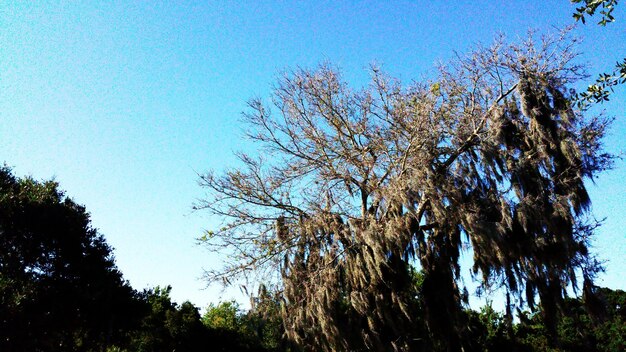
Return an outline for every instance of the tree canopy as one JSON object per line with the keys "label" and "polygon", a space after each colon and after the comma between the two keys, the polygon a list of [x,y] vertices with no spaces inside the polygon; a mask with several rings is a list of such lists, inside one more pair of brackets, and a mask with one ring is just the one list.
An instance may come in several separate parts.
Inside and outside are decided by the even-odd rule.
{"label": "tree canopy", "polygon": [[54,351],[95,350],[103,345],[118,343],[124,339],[125,331],[132,327],[138,307],[134,298],[134,291],[123,279],[114,262],[110,248],[101,236],[90,224],[89,216],[85,209],[66,196],[53,181],[40,182],[29,178],[17,179],[7,167],[0,167],[0,349],[4,351]]}
{"label": "tree canopy", "polygon": [[[238,324],[247,328],[239,330],[224,329],[202,321],[198,309],[190,301],[178,305],[170,299],[171,287],[148,289],[138,293],[125,281],[115,264],[111,249],[101,234],[91,226],[89,215],[84,208],[65,195],[55,181],[37,181],[29,177],[17,178],[7,166],[0,168],[0,350],[9,352],[36,351],[137,351],[142,352],[175,351],[205,351],[209,345],[215,351],[254,351],[277,350],[282,332],[277,313],[266,319],[259,311],[249,316],[237,312]],[[261,306],[268,306],[269,300],[259,300]]]}
{"label": "tree canopy", "polygon": [[562,33],[509,45],[501,38],[490,47],[482,47],[441,67],[434,79],[405,86],[373,66],[369,86],[354,91],[334,68],[326,64],[314,70],[301,69],[285,74],[276,84],[269,104],[259,99],[251,100],[245,119],[250,126],[249,137],[257,143],[263,155],[238,154],[242,165],[219,175],[207,172],[200,181],[211,193],[199,206],[227,218],[223,227],[204,236],[209,245],[230,250],[232,261],[222,270],[208,272],[209,279],[228,282],[235,277],[280,273],[284,303],[283,318],[289,339],[316,350],[405,349],[416,340],[413,270],[423,273],[419,296],[428,335],[444,342],[448,350],[460,350],[465,328],[461,307],[468,294],[462,286],[460,256],[465,250],[473,256],[472,271],[483,289],[502,288],[506,295],[508,320],[514,307],[526,304],[534,309],[536,298],[549,328],[555,328],[554,320],[569,286],[578,287],[582,278],[584,294],[593,295],[593,277],[601,267],[587,247],[596,223],[587,217],[590,204],[584,181],[611,166],[611,156],[603,152],[602,139],[611,120],[586,114],[575,107],[569,86],[585,76],[584,67],[576,64],[575,41]]}

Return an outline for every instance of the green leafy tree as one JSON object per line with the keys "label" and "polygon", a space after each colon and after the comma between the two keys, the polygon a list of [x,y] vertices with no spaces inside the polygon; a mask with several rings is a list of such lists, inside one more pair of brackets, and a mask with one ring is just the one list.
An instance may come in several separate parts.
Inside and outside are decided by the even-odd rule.
{"label": "green leafy tree", "polygon": [[130,332],[131,340],[129,350],[143,352],[178,351],[204,351],[208,343],[213,345],[215,341],[209,330],[202,324],[198,310],[193,304],[187,301],[179,305],[172,301],[170,296],[171,286],[144,290],[141,296],[146,308],[142,320],[140,328]]}
{"label": "green leafy tree", "polygon": [[157,287],[153,289],[147,289],[142,292],[142,299],[145,303],[147,310],[142,320],[140,329],[133,336],[131,345],[133,349],[143,352],[164,351],[172,349],[174,342],[172,335],[168,327],[168,316],[171,316],[176,310],[176,304],[170,299],[171,286],[164,287],[166,288]]}
{"label": "green leafy tree", "polygon": [[174,350],[179,351],[197,351],[204,350],[209,340],[208,331],[202,323],[200,314],[198,308],[188,301],[185,301],[174,311],[167,314],[166,324],[174,341],[175,346]]}
{"label": "green leafy tree", "polygon": [[472,342],[470,346],[472,351],[493,351],[518,350],[519,346],[515,344],[515,340],[513,337],[513,323],[506,315],[495,310],[490,303],[477,312],[471,310],[467,311],[468,316],[468,332],[469,336],[468,340]]}
{"label": "green leafy tree", "polygon": [[620,290],[612,290],[603,288],[598,290],[599,295],[606,307],[606,316],[599,326],[597,325],[595,329],[596,340],[600,351],[605,351],[618,352],[626,350],[626,291]]}
{"label": "green leafy tree", "polygon": [[283,320],[281,316],[281,297],[279,293],[275,291],[267,289],[263,284],[259,290],[257,296],[252,299],[252,307],[245,317],[250,330],[255,334],[263,347],[269,351],[280,351],[295,350],[295,346],[291,346],[284,338],[284,331]]}
{"label": "green leafy tree", "polygon": [[[514,327],[514,334],[508,337],[507,344],[516,348],[506,348],[510,350],[562,352],[616,352],[623,351],[626,344],[626,324],[624,324],[625,311],[622,307],[626,299],[625,291],[597,287],[594,297],[570,298],[565,300],[557,323],[556,336],[551,335],[543,320],[540,313],[519,312],[519,321]],[[592,304],[596,312],[590,312],[589,299],[595,300]],[[489,324],[489,319],[483,320],[483,324]]]}
{"label": "green leafy tree", "polygon": [[248,351],[259,351],[274,350],[278,346],[273,345],[271,340],[265,338],[270,332],[266,329],[270,326],[262,326],[264,320],[243,311],[236,301],[226,301],[216,305],[212,304],[208,307],[202,318],[202,322],[217,336],[217,340],[225,341],[223,351],[235,350]]}
{"label": "green leafy tree", "polygon": [[132,328],[136,321],[134,313],[138,307],[134,291],[124,280],[115,266],[111,251],[104,239],[90,224],[89,216],[85,209],[66,196],[53,181],[40,182],[30,178],[17,179],[8,167],[0,167],[0,351],[98,351],[117,344],[124,344],[125,331]]}
{"label": "green leafy tree", "polygon": [[238,331],[241,326],[241,313],[239,305],[236,301],[228,301],[226,302],[222,302],[216,305],[210,304],[202,318],[202,322],[208,327],[212,329],[220,329],[232,331]]}

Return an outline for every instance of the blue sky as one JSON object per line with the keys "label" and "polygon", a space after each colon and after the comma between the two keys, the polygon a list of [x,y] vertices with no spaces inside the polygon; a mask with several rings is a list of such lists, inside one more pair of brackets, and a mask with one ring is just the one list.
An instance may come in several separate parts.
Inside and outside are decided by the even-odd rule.
{"label": "blue sky", "polygon": [[[204,229],[216,227],[220,220],[191,210],[192,203],[203,195],[195,173],[213,169],[219,170],[234,163],[233,151],[250,147],[244,139],[239,119],[248,98],[267,96],[280,71],[298,66],[311,67],[321,62],[330,62],[342,69],[345,78],[356,87],[365,83],[368,77],[366,69],[373,61],[383,65],[384,70],[406,82],[430,76],[437,62],[444,61],[480,42],[487,44],[500,32],[513,40],[532,28],[543,30],[572,24],[573,5],[566,0],[544,1],[311,1],[135,2],[20,2],[4,1],[0,3],[0,161],[14,167],[15,174],[44,179],[55,178],[68,193],[91,212],[94,226],[100,229],[115,250],[118,266],[135,288],[172,284],[174,298],[180,302],[187,299],[204,308],[209,302],[241,296],[236,289],[220,294],[219,286],[203,290],[202,269],[220,265],[221,258],[194,244]],[[606,225],[600,230],[594,246],[600,257],[609,261],[599,284],[626,290],[626,282],[620,270],[626,267],[626,164],[618,161],[616,169],[600,176],[595,185],[589,184],[596,218],[607,217]],[[615,12],[616,22],[603,29],[591,21],[574,31],[585,39],[580,48],[592,74],[599,73],[626,56],[626,12],[621,4]],[[607,149],[615,153],[626,150],[626,124],[623,116],[626,87],[620,87],[611,101],[602,107],[618,118],[606,143]]]}

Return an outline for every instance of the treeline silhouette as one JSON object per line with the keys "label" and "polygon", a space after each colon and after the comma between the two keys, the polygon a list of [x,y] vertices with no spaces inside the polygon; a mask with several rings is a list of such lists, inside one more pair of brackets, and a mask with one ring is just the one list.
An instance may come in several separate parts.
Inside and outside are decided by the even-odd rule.
{"label": "treeline silhouette", "polygon": [[132,288],[115,265],[112,249],[98,231],[91,226],[88,212],[65,194],[54,181],[39,182],[29,177],[16,179],[9,167],[0,167],[0,352],[47,351],[202,351],[263,350],[263,343],[254,340],[252,336],[242,336],[225,327],[211,327],[201,322],[198,308],[189,302],[179,305],[171,301],[169,287],[149,289],[139,292]]}
{"label": "treeline silhouette", "polygon": [[[0,167],[0,351],[286,351],[309,350],[306,346],[297,346],[286,339],[280,311],[282,302],[280,292],[261,288],[249,311],[244,311],[233,301],[209,306],[203,316],[191,302],[176,304],[170,297],[171,287],[159,287],[138,291],[132,288],[115,265],[112,250],[100,233],[91,226],[88,212],[65,194],[54,181],[37,181],[30,177],[17,178],[9,167]],[[540,312],[518,312],[517,321],[512,321],[489,305],[478,311],[468,309],[463,312],[468,325],[465,351],[624,351],[626,331],[626,295],[624,291],[597,288],[595,297],[598,311],[588,315],[582,299],[567,299],[561,313],[556,335],[545,328]],[[416,331],[411,350],[436,351],[445,346],[430,335],[425,324],[417,324],[421,331]],[[418,272],[414,276],[415,293],[419,295],[422,278]],[[415,309],[418,318],[420,308],[417,298]],[[342,313],[348,322],[351,314],[347,311]]]}

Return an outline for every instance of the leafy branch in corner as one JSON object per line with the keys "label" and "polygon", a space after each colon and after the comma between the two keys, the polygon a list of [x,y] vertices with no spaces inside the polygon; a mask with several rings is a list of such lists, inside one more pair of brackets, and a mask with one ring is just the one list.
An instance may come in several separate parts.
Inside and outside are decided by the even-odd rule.
{"label": "leafy branch in corner", "polygon": [[620,84],[626,83],[626,58],[624,58],[622,62],[617,62],[613,72],[600,74],[595,83],[588,86],[587,90],[574,96],[578,108],[585,110],[592,104],[608,101],[610,94],[614,92],[614,87]]}
{"label": "leafy branch in corner", "polygon": [[[614,92],[613,87],[626,82],[626,58],[621,62],[617,62],[613,72],[600,74],[594,84],[589,85],[586,91],[578,94],[574,94],[574,100],[580,110],[585,110],[589,108],[591,104],[601,103],[609,100],[610,94]],[[612,13],[619,0],[571,0],[571,2],[577,4],[584,3],[584,5],[576,8],[576,12],[573,15],[576,21],[580,21],[584,24],[586,15],[593,16],[600,9],[601,20],[597,24],[605,27],[607,23],[615,22],[615,19]]]}
{"label": "leafy branch in corner", "polygon": [[572,0],[572,2],[577,4],[584,3],[584,6],[577,7],[576,11],[573,15],[576,21],[580,21],[584,24],[586,15],[593,16],[599,8],[601,9],[600,13],[602,17],[598,24],[604,26],[608,23],[616,21],[612,14],[615,7],[618,3],[618,0]]}

